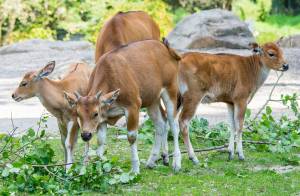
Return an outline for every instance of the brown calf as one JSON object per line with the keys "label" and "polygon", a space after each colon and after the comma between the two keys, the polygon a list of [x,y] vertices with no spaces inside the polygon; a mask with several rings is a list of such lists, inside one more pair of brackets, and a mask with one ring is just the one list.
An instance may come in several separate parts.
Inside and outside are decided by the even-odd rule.
{"label": "brown calf", "polygon": [[[127,120],[128,140],[131,146],[132,164],[132,171],[139,174],[139,161],[137,149],[137,136],[139,112],[141,107],[146,107],[151,118],[154,122],[156,130],[155,141],[152,151],[147,164],[148,167],[153,167],[156,161],[159,157],[160,148],[163,144],[164,138],[167,134],[164,121],[159,108],[161,97],[166,107],[167,117],[174,136],[174,156],[173,167],[176,172],[181,168],[181,156],[178,141],[179,127],[174,119],[176,112],[177,94],[178,88],[177,83],[178,63],[176,54],[170,49],[160,42],[155,40],[147,40],[132,43],[107,53],[99,59],[89,81],[88,95],[83,97],[77,94],[66,94],[68,100],[71,106],[76,107],[78,118],[78,123],[81,128],[81,136],[84,141],[89,141],[93,133],[97,132],[99,147],[96,153],[101,157],[103,156],[106,134],[107,124],[113,124],[124,114]],[[167,149],[163,149],[165,154],[167,155]]]}
{"label": "brown calf", "polygon": [[[13,99],[18,102],[33,97],[38,97],[40,101],[43,105],[52,115],[56,117],[61,135],[61,140],[65,153],[65,163],[72,163],[73,157],[73,153],[74,145],[77,139],[78,131],[79,125],[78,127],[77,121],[73,119],[72,109],[67,102],[64,97],[64,91],[74,92],[77,91],[83,94],[87,93],[88,80],[90,75],[90,69],[87,64],[81,63],[71,64],[69,67],[69,73],[66,74],[62,80],[52,80],[46,77],[54,70],[55,66],[55,62],[53,60],[40,70],[26,73],[21,81],[19,86],[12,95]],[[71,167],[67,164],[67,168]]]}
{"label": "brown calf", "polygon": [[97,62],[100,56],[107,52],[119,47],[119,46],[127,44],[131,42],[139,41],[149,39],[160,40],[160,31],[158,26],[152,18],[146,13],[142,11],[130,11],[128,12],[120,12],[115,15],[105,23],[100,32],[97,39],[95,57],[95,62]]}
{"label": "brown calf", "polygon": [[234,142],[236,133],[237,151],[240,160],[244,160],[242,144],[242,131],[245,111],[248,104],[257,90],[265,81],[271,69],[278,71],[284,71],[288,70],[288,64],[285,62],[282,51],[276,43],[267,43],[260,47],[256,44],[252,44],[253,51],[258,54],[245,57],[231,54],[210,54],[191,52],[184,54],[180,63],[179,74],[180,92],[183,97],[182,109],[179,122],[181,130],[183,134],[185,144],[188,150],[189,156],[194,163],[198,162],[189,138],[188,126],[189,122],[194,115],[196,108],[199,103],[225,102],[228,106],[231,124],[231,133],[229,141],[229,159],[233,159],[234,155]]}

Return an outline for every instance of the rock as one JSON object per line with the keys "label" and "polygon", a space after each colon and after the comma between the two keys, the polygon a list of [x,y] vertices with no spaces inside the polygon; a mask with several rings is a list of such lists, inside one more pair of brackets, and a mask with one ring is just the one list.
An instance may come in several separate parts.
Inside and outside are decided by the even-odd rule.
{"label": "rock", "polygon": [[243,49],[248,48],[248,44],[255,41],[255,40],[251,32],[248,28],[247,24],[243,22],[236,16],[231,12],[219,9],[208,10],[199,12],[191,15],[185,18],[177,24],[175,28],[167,37],[172,47],[176,49],[188,49],[211,48],[216,48],[221,47],[235,49]]}
{"label": "rock", "polygon": [[1,71],[0,74],[0,78],[17,78],[21,77],[24,73],[29,71],[38,69],[45,65],[48,62],[54,60],[56,61],[56,68],[52,76],[56,77],[64,72],[64,71],[70,63],[81,61],[84,61],[90,64],[94,63],[93,57],[94,51],[91,43],[84,41],[53,41],[34,39],[17,43],[0,48],[0,52],[1,62],[0,67]]}
{"label": "rock", "polygon": [[279,41],[279,45],[282,47],[291,48],[300,48],[300,34],[295,34],[297,35],[294,35],[286,37]]}

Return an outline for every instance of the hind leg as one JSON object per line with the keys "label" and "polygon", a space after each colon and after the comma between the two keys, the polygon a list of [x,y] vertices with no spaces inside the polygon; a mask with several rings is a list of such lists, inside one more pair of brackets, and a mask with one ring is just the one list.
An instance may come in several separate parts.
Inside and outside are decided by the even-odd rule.
{"label": "hind leg", "polygon": [[175,172],[178,172],[181,168],[181,153],[180,151],[178,137],[179,139],[179,129],[178,122],[175,117],[176,117],[177,99],[177,86],[173,86],[163,91],[161,96],[166,107],[167,114],[167,118],[171,129],[173,133],[174,143],[174,152],[173,165],[172,165]]}
{"label": "hind leg", "polygon": [[152,151],[148,160],[147,165],[149,168],[153,168],[155,166],[155,162],[160,158],[159,156],[160,152],[160,148],[163,142],[163,138],[165,130],[166,131],[165,127],[165,123],[160,110],[159,102],[156,103],[152,105],[153,106],[148,107],[148,113],[150,117],[154,123],[156,132],[155,133],[155,138],[153,146]]}
{"label": "hind leg", "polygon": [[194,164],[198,164],[199,162],[194,152],[194,150],[191,141],[190,142],[189,131],[188,127],[190,121],[194,115],[197,108],[197,106],[201,99],[203,95],[202,93],[196,96],[193,96],[187,93],[183,96],[182,112],[181,110],[179,121],[180,128],[182,133],[185,145],[187,149],[189,158]]}
{"label": "hind leg", "polygon": [[228,110],[229,119],[228,117],[230,124],[230,130],[231,128],[230,135],[228,149],[228,154],[229,152],[228,159],[228,160],[232,160],[234,157],[234,149],[235,137],[236,129],[235,125],[234,110],[234,106],[231,104],[227,104]]}

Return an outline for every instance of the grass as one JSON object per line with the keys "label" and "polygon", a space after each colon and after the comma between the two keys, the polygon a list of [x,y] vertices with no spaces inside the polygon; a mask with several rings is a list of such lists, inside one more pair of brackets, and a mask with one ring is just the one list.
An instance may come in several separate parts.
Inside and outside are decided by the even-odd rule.
{"label": "grass", "polygon": [[[292,164],[299,165],[300,161],[300,149],[295,149],[292,153],[278,154],[263,152],[257,152],[245,147],[246,161],[241,162],[236,159],[230,162],[227,161],[227,153],[213,152],[197,154],[201,164],[194,166],[185,153],[182,158],[182,171],[175,175],[171,167],[163,166],[161,162],[158,163],[157,167],[151,170],[145,167],[145,163],[149,155],[152,146],[148,140],[141,139],[138,146],[141,163],[141,174],[139,179],[134,183],[120,186],[118,191],[110,194],[133,195],[300,195],[300,171],[296,171],[283,174],[278,174],[273,171],[265,170],[255,171],[254,167],[265,167],[277,165],[283,166]],[[126,171],[130,171],[130,151],[128,141],[115,139],[115,131],[109,129],[108,134],[107,148],[108,150],[106,156],[120,166]],[[57,159],[63,160],[62,150],[60,146],[60,141],[51,139],[51,143],[56,150],[57,154]],[[75,152],[77,160],[81,156],[84,144],[80,140]],[[195,148],[203,148],[200,141],[196,141],[196,138],[192,138]],[[94,150],[96,147],[95,136],[92,143]],[[98,195],[94,192],[89,192],[84,195]],[[181,140],[181,150],[185,149]],[[173,141],[169,141],[170,146]]]}

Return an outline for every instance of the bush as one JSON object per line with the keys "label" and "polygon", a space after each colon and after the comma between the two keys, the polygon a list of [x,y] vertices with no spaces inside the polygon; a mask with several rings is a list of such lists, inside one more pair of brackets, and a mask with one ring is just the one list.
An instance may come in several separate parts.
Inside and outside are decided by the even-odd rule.
{"label": "bush", "polygon": [[[116,191],[119,184],[128,183],[133,181],[136,177],[128,173],[125,173],[111,161],[107,160],[99,160],[95,158],[90,161],[87,166],[83,165],[82,161],[74,163],[68,173],[65,172],[64,165],[60,165],[55,159],[54,151],[49,143],[49,139],[45,135],[45,130],[35,132],[33,129],[29,129],[26,134],[21,137],[13,137],[13,131],[8,135],[0,137],[0,195],[19,195],[20,192],[51,195],[64,194],[79,194],[88,190],[93,191],[107,192]],[[42,124],[47,121],[43,119],[38,123]]]}

